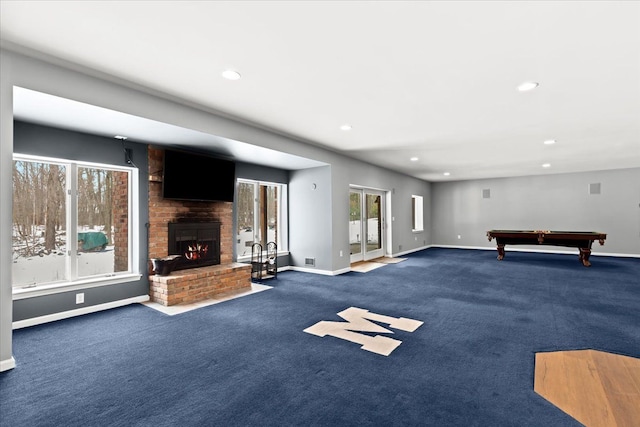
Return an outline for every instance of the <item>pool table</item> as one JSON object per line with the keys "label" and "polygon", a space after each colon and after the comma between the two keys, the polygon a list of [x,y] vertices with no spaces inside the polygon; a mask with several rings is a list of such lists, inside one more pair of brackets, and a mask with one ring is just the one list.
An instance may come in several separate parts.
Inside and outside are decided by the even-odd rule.
{"label": "pool table", "polygon": [[546,245],[574,247],[579,249],[579,259],[582,264],[588,268],[591,264],[589,259],[593,242],[597,240],[602,246],[607,235],[603,233],[597,232],[564,231],[524,230],[491,230],[487,232],[488,240],[496,239],[498,255],[497,259],[502,260],[506,254],[504,248],[506,244],[514,245]]}

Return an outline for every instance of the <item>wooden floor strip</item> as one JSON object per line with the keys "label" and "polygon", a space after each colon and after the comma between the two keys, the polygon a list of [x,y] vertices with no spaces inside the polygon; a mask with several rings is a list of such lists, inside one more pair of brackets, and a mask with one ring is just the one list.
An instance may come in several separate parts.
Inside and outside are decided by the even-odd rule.
{"label": "wooden floor strip", "polygon": [[537,353],[535,360],[534,390],[552,403],[587,427],[636,427],[640,425],[640,359],[594,350],[578,350],[543,353]]}
{"label": "wooden floor strip", "polygon": [[392,264],[399,263],[406,260],[406,258],[402,258],[382,257],[378,257],[380,258],[373,259],[372,262],[374,262],[386,264]]}
{"label": "wooden floor strip", "polygon": [[351,267],[351,271],[354,271],[364,273],[368,272],[377,268],[385,266],[386,264],[369,261],[360,261],[362,262],[358,262],[351,264],[350,269]]}

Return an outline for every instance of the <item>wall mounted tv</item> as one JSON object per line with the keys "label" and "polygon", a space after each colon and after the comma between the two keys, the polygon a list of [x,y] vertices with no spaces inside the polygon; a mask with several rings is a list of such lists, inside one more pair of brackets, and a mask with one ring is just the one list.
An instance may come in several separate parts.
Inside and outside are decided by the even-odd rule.
{"label": "wall mounted tv", "polygon": [[163,197],[169,199],[199,201],[222,201],[233,202],[235,185],[235,162],[217,157],[180,150],[166,149],[164,153],[163,181]]}

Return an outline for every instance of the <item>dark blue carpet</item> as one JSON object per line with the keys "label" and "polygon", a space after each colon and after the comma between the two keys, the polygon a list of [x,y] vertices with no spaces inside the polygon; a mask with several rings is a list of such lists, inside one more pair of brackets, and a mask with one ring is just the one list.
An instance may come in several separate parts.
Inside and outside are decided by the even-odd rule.
{"label": "dark blue carpet", "polygon": [[[496,252],[432,248],[408,256],[405,262],[387,265],[365,274],[355,272],[333,277],[294,272],[280,272],[271,290],[171,317],[138,304],[15,331],[13,348],[18,367],[0,375],[0,426],[12,426],[529,426],[581,426],[576,421],[533,392],[534,352],[590,348],[640,358],[640,260],[592,256],[592,267],[584,268],[573,255],[508,252],[504,261],[496,261]],[[393,338],[404,342],[388,357],[361,350],[359,345],[333,337],[318,337],[302,331],[320,320],[341,321],[335,314],[353,305],[383,315],[421,320],[425,323],[413,333],[394,329]]]}

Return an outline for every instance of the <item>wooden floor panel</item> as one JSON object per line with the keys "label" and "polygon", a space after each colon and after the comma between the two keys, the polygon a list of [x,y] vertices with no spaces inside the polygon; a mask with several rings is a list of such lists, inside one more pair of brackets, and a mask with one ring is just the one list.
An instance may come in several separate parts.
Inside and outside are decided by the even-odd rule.
{"label": "wooden floor panel", "polygon": [[534,390],[539,394],[587,427],[640,427],[640,359],[593,350],[577,350],[542,353],[537,353],[535,360]]}

